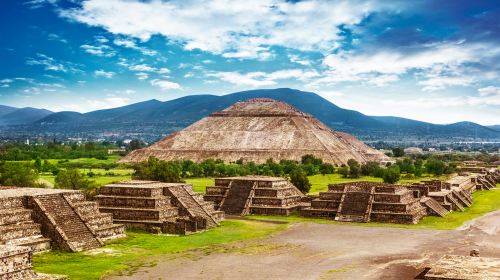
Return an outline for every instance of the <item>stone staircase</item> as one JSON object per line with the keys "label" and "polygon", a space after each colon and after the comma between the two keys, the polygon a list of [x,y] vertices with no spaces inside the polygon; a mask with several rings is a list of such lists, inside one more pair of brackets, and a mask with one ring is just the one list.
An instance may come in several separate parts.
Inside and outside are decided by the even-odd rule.
{"label": "stone staircase", "polygon": [[102,246],[103,244],[93,233],[89,226],[88,227],[78,214],[64,197],[62,194],[53,194],[51,195],[38,196],[33,198],[35,204],[42,210],[39,214],[45,216],[46,227],[52,229],[48,231],[57,236],[56,239],[60,239],[57,245],[64,249],[76,252],[97,248]]}
{"label": "stone staircase", "polygon": [[465,206],[454,197],[452,192],[450,192],[449,194],[448,192],[447,199],[452,203],[453,207],[453,210],[465,211]]}
{"label": "stone staircase", "polygon": [[224,213],[232,215],[246,215],[249,211],[249,200],[251,197],[252,191],[255,187],[255,182],[251,181],[232,181],[229,186],[229,188],[224,196],[220,206],[220,210],[224,211]]}
{"label": "stone staircase", "polygon": [[371,206],[372,206],[373,198],[374,188],[368,189],[357,188],[352,186],[347,186],[341,200],[335,220],[343,222],[368,222],[370,218]]}
{"label": "stone staircase", "polygon": [[311,206],[300,210],[300,215],[308,217],[322,217],[333,218],[338,221],[359,222],[384,222],[412,224],[417,223],[426,213],[426,209],[420,205],[419,199],[414,197],[413,191],[404,186],[367,182],[354,182],[350,183],[330,185],[328,192],[321,192],[318,199],[311,200]]}
{"label": "stone staircase", "polygon": [[207,202],[213,203],[216,209],[224,211],[226,214],[239,215],[255,214],[264,215],[288,215],[297,210],[303,206],[302,200],[306,198],[295,186],[283,178],[262,176],[242,176],[240,177],[216,178],[215,183],[216,186],[208,187],[206,193],[203,198]]}
{"label": "stone staircase", "polygon": [[424,197],[419,201],[428,208],[427,214],[428,213],[429,213],[437,215],[441,217],[443,217],[450,213],[448,210],[447,210],[440,204],[435,200],[429,197]]}
{"label": "stone staircase", "polygon": [[43,237],[41,230],[41,225],[32,221],[32,211],[24,207],[23,198],[19,197],[13,198],[0,198],[0,245],[13,245],[30,247],[34,252],[38,252],[50,250],[50,239]]}
{"label": "stone staircase", "polygon": [[[217,227],[219,224],[218,220],[211,214],[216,211],[209,212],[207,204],[202,201],[201,202],[196,199],[197,196],[188,185],[175,185],[164,188],[164,191],[168,193],[175,201],[176,206],[183,209],[189,216],[189,217],[194,219],[198,217],[205,219],[207,228]],[[213,206],[213,204],[209,204]],[[189,188],[190,190],[186,189]]]}
{"label": "stone staircase", "polygon": [[214,209],[213,204],[202,200],[200,195],[192,191],[191,186],[189,185],[177,183],[166,183],[151,181],[128,181],[107,185],[101,188],[98,196],[96,196],[100,211],[111,214],[115,223],[122,224],[132,228],[138,228],[157,233],[184,234],[188,234],[209,228],[217,226],[222,218],[223,220],[224,213]]}

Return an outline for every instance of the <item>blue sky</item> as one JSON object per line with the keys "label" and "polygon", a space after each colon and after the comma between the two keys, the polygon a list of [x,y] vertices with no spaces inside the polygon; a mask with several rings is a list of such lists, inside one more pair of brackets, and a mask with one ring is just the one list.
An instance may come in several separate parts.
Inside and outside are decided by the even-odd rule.
{"label": "blue sky", "polygon": [[210,1],[176,0],[169,1],[97,0],[79,1],[34,0],[30,1],[0,1],[0,104],[22,107],[27,106],[45,108],[56,111],[68,110],[82,112],[119,106],[149,99],[168,100],[191,94],[224,94],[247,89],[287,87],[316,92],[337,105],[371,115],[392,115],[439,123],[448,123],[467,120],[485,124],[500,124],[500,4],[496,1],[400,1],[396,0],[304,1],[265,0],[241,1],[219,0]]}

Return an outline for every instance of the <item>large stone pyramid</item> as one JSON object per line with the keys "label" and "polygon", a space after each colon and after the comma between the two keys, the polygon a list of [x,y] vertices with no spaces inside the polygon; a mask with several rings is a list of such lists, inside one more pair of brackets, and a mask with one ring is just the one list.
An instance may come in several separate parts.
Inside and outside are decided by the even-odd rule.
{"label": "large stone pyramid", "polygon": [[214,113],[207,117],[178,132],[173,133],[150,147],[134,151],[120,161],[125,162],[141,162],[152,156],[165,160],[189,159],[197,162],[209,159],[221,159],[227,162],[234,162],[240,159],[257,163],[262,163],[271,157],[276,161],[287,159],[300,161],[303,155],[310,154],[322,159],[326,162],[339,165],[344,164],[351,158],[360,162],[375,161],[380,162],[390,160],[384,154],[369,147],[351,135],[334,131],[310,115],[299,111],[286,103],[266,98],[257,98],[235,103],[222,111]]}

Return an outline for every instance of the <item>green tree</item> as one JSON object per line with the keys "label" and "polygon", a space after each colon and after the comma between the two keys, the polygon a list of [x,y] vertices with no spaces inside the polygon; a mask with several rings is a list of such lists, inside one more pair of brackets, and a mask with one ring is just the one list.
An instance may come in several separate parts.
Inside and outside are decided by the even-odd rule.
{"label": "green tree", "polygon": [[88,190],[95,186],[90,180],[86,179],[84,175],[77,169],[66,169],[64,170],[60,170],[55,179],[55,186],[62,189],[83,190]]}
{"label": "green tree", "polygon": [[346,166],[341,166],[341,167],[337,169],[337,172],[343,176],[345,179],[349,174],[349,168]]}
{"label": "green tree", "polygon": [[308,193],[310,191],[311,185],[307,176],[303,170],[299,168],[294,170],[290,173],[290,179],[291,183],[297,187],[300,191],[304,193]]}
{"label": "green tree", "polygon": [[349,177],[354,178],[359,178],[361,173],[361,167],[359,163],[355,160],[353,159],[349,159],[347,163],[348,163],[349,169]]}
{"label": "green tree", "polygon": [[182,166],[179,162],[171,161],[163,161],[158,159],[154,157],[151,157],[146,161],[133,166],[134,172],[132,176],[134,179],[149,180],[165,182],[170,182],[174,183],[179,182],[183,182],[181,179]]}
{"label": "green tree", "polygon": [[14,186],[21,187],[40,187],[41,185],[37,182],[39,178],[38,172],[32,168],[31,164],[27,163],[11,162],[0,162],[0,185]]}
{"label": "green tree", "polygon": [[145,143],[142,140],[136,139],[130,141],[126,148],[126,151],[129,152],[145,147]]}
{"label": "green tree", "polygon": [[323,175],[329,174],[333,174],[335,171],[335,169],[333,165],[328,163],[322,163],[320,167],[320,173]]}
{"label": "green tree", "polygon": [[405,149],[398,147],[392,149],[392,153],[394,157],[403,157],[405,153],[404,154],[404,150]]}
{"label": "green tree", "polygon": [[400,172],[399,166],[395,165],[392,166],[387,168],[384,173],[382,178],[385,183],[389,183],[393,184],[400,180],[401,175]]}

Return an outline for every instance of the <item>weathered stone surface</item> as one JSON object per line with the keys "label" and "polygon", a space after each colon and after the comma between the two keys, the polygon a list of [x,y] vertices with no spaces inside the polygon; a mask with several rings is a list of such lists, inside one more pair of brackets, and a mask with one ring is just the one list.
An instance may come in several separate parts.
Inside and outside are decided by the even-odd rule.
{"label": "weathered stone surface", "polygon": [[233,162],[239,160],[262,163],[271,157],[275,160],[287,159],[292,160],[300,160],[303,155],[310,154],[332,164],[345,164],[350,158],[362,163],[369,161],[383,162],[391,160],[382,153],[369,147],[351,135],[334,131],[310,115],[301,112],[285,103],[269,99],[261,99],[238,102],[223,111],[215,113],[178,132],[172,134],[155,144],[147,148],[134,151],[120,161],[125,162],[141,162],[152,156],[165,160],[172,160],[187,159],[197,161],[202,161],[206,159],[221,159],[227,162]]}
{"label": "weathered stone surface", "polygon": [[109,213],[113,216],[114,222],[134,228],[139,228],[153,232],[160,232],[176,234],[187,234],[201,230],[217,226],[224,217],[224,213],[215,210],[212,204],[203,201],[202,196],[192,190],[192,186],[187,184],[167,183],[152,181],[128,181],[107,185],[101,188],[97,199],[100,211]]}
{"label": "weathered stone surface", "polygon": [[445,255],[429,268],[431,269],[424,274],[422,279],[429,280],[487,280],[500,279],[500,259],[496,258],[489,258],[469,256]]}
{"label": "weathered stone surface", "polygon": [[107,240],[124,237],[124,227],[112,224],[112,217],[108,214],[99,213],[96,203],[85,200],[85,195],[82,191],[30,188],[2,188],[0,192],[0,244],[9,244],[29,247],[36,252],[49,250],[51,246],[70,251],[80,251],[99,247]]}
{"label": "weathered stone surface", "polygon": [[205,200],[215,203],[217,209],[224,211],[226,214],[237,215],[255,214],[276,215],[288,215],[303,206],[302,200],[306,197],[296,187],[285,179],[277,177],[255,176],[246,176],[242,177],[215,178],[215,187],[207,187],[207,192],[204,197]]}

